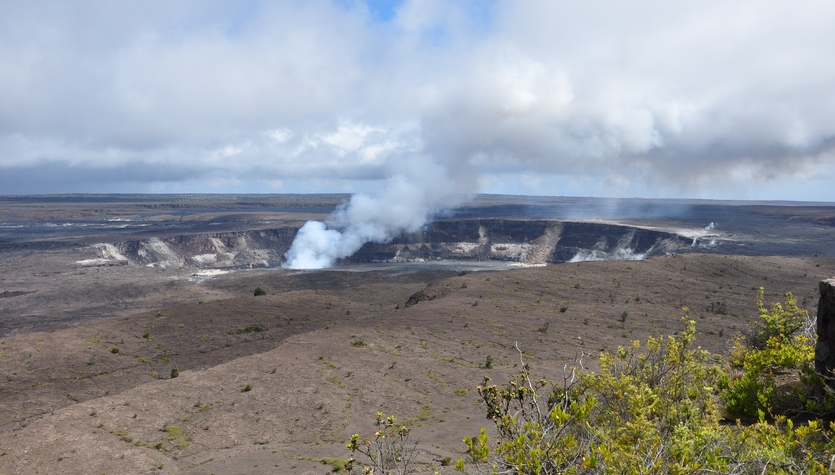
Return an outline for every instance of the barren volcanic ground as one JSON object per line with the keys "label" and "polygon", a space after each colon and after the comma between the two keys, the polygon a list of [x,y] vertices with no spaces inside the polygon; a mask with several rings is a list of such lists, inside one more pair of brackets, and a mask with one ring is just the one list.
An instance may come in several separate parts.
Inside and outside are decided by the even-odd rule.
{"label": "barren volcanic ground", "polygon": [[[422,233],[364,249],[357,258],[329,271],[291,271],[274,267],[288,244],[279,229],[296,229],[306,218],[321,218],[345,197],[201,198],[175,200],[136,196],[128,198],[78,197],[69,204],[50,198],[0,200],[0,378],[0,474],[57,473],[162,473],[217,474],[326,473],[349,454],[343,446],[352,433],[370,434],[378,410],[410,421],[421,448],[420,463],[440,469],[445,457],[456,458],[463,450],[462,438],[488,426],[474,389],[485,375],[500,383],[520,369],[519,346],[535,375],[560,378],[564,367],[580,361],[593,370],[596,355],[636,339],[679,332],[684,311],[697,322],[700,346],[726,354],[731,337],[755,317],[756,288],[765,286],[767,302],[779,301],[790,290],[807,309],[814,311],[818,280],[835,275],[833,207],[688,203],[686,212],[649,201],[621,220],[607,201],[550,200],[486,197]],[[647,257],[643,260],[569,260],[583,258]],[[576,217],[592,210],[607,221]],[[266,296],[252,296],[257,285],[268,291]]]}

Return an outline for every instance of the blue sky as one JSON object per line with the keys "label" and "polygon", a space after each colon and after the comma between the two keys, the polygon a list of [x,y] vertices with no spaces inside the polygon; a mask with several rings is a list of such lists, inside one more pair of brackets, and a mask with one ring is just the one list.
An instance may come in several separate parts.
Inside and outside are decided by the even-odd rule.
{"label": "blue sky", "polygon": [[[745,1],[663,2],[659,1],[437,0],[184,1],[180,2],[34,1],[0,2],[0,194],[87,192],[371,192],[389,189],[401,176],[413,183],[444,184],[431,194],[449,196],[479,192],[554,195],[835,201],[835,48],[835,3],[808,0],[792,3]],[[436,172],[430,181],[416,175]]]}
{"label": "blue sky", "polygon": [[402,1],[388,0],[370,0],[365,2],[371,12],[371,16],[375,21],[384,22],[388,22],[395,18],[396,14],[396,9],[403,3]]}

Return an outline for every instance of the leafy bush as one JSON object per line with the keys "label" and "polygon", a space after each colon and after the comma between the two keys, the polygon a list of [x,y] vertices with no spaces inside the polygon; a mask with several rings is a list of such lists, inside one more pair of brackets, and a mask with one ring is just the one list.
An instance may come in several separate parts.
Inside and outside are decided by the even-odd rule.
{"label": "leafy bush", "polygon": [[766,308],[763,301],[764,295],[764,287],[759,287],[756,302],[760,320],[751,325],[751,329],[744,334],[746,347],[756,350],[764,350],[774,338],[783,341],[792,337],[803,327],[808,318],[808,312],[804,309],[798,307],[796,300],[790,292],[786,294],[786,305],[785,310],[780,303],[773,304],[770,310]]}
{"label": "leafy bush", "polygon": [[267,293],[264,289],[259,286],[254,291],[254,296],[262,296],[267,295]]}
{"label": "leafy bush", "polygon": [[800,332],[808,318],[806,310],[798,307],[792,293],[786,293],[786,307],[777,302],[769,309],[763,305],[764,288],[760,287],[756,301],[760,319],[752,325],[749,331],[735,339],[730,356],[731,367],[743,370],[743,376],[723,386],[722,400],[729,415],[733,417],[759,418],[761,413],[769,416],[774,413],[796,415],[805,410],[803,401],[810,386],[784,387],[782,391],[778,391],[776,377],[791,371],[798,371],[808,375],[804,380],[808,383],[813,382],[814,340]]}

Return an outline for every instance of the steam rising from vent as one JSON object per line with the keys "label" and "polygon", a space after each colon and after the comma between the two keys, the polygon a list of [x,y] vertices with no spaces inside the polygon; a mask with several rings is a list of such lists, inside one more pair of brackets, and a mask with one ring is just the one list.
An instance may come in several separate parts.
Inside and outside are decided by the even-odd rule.
{"label": "steam rising from vent", "polygon": [[589,261],[631,261],[644,260],[646,257],[646,253],[636,253],[630,248],[619,248],[611,253],[595,250],[582,250],[578,251],[573,258],[567,261],[571,263]]}
{"label": "steam rising from vent", "polygon": [[431,159],[421,155],[405,158],[402,168],[395,171],[386,181],[382,191],[376,194],[356,194],[323,222],[309,221],[300,229],[285,257],[283,267],[293,269],[318,269],[330,267],[340,259],[354,254],[367,242],[386,243],[404,232],[415,232],[424,227],[431,219],[461,202],[463,197],[457,194],[456,182],[449,177],[448,170]]}
{"label": "steam rising from vent", "polygon": [[[715,223],[711,222],[693,237],[693,241],[690,247],[695,247],[699,244],[699,240],[707,237],[716,236],[710,232],[713,231],[719,226]],[[703,246],[711,247],[716,245],[717,243],[716,239],[711,239],[707,244],[703,244]]]}

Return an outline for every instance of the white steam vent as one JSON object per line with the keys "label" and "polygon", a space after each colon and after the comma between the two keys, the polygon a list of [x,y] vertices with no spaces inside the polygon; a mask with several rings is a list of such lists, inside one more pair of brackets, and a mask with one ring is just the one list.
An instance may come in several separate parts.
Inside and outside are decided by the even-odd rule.
{"label": "white steam vent", "polygon": [[647,253],[635,253],[632,249],[627,247],[628,248],[620,248],[616,249],[612,252],[607,252],[596,250],[580,250],[568,262],[572,263],[588,261],[632,261],[645,260]]}
{"label": "white steam vent", "polygon": [[442,211],[457,203],[454,182],[448,176],[447,169],[430,158],[420,156],[411,158],[386,181],[383,190],[376,194],[355,194],[347,204],[339,207],[325,222],[309,221],[300,229],[285,257],[283,267],[293,269],[320,269],[332,266],[340,259],[355,254],[366,242],[387,243],[403,232],[414,232],[419,230]]}
{"label": "white steam vent", "polygon": [[[715,246],[717,243],[716,238],[718,234],[710,232],[717,229],[718,225],[713,222],[711,222],[699,232],[695,233],[691,247],[695,247],[699,245],[711,247]],[[703,241],[707,241],[706,243]]]}

